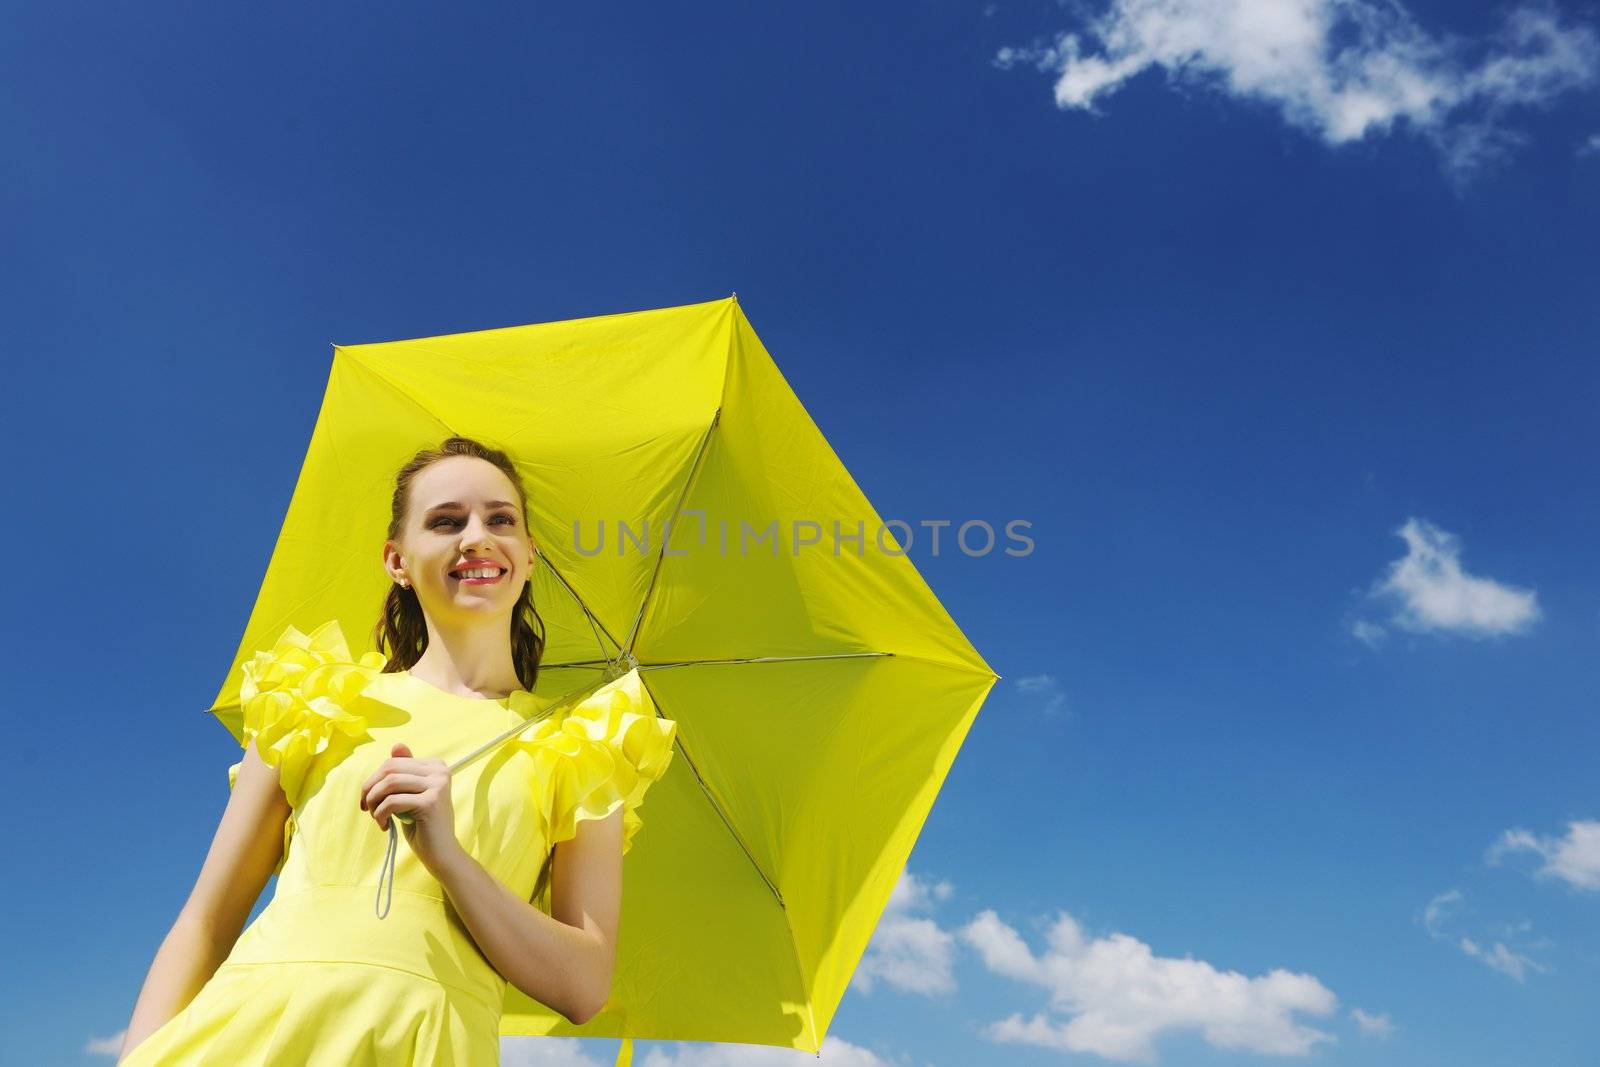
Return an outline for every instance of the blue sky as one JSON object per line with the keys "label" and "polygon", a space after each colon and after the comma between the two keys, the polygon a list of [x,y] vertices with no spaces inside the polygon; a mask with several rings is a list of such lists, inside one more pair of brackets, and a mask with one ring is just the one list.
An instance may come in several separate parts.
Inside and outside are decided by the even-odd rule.
{"label": "blue sky", "polygon": [[[734,292],[797,394],[884,516],[1032,522],[1031,556],[910,553],[947,608],[1002,677],[967,739],[821,1054],[829,1064],[1580,1064],[1600,1050],[1600,803],[1595,786],[1600,497],[1595,491],[1600,195],[1600,19],[1593,5],[1107,0],[1065,3],[926,5],[434,7],[30,5],[12,8],[3,40],[5,416],[13,448],[3,680],[11,819],[0,931],[7,957],[1,1058],[20,1063],[110,1063],[93,1048],[123,1028],[150,959],[189,888],[224,801],[233,741],[204,715],[264,572],[321,396],[332,342],[351,344],[695,302]],[[639,1042],[638,1063],[801,1063],[771,1050]],[[615,1041],[506,1045],[507,1064],[610,1062]]]}

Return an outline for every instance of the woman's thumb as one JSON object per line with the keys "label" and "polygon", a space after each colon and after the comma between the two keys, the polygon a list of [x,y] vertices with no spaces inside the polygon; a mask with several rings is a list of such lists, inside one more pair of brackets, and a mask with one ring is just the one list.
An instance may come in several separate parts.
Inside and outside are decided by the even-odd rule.
{"label": "woman's thumb", "polygon": [[391,757],[412,757],[412,752],[404,743],[396,743],[392,746]]}

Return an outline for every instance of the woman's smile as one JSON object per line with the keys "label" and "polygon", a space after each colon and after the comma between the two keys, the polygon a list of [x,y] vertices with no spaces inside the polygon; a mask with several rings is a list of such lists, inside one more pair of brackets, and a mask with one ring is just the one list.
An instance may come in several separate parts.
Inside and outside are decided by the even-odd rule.
{"label": "woman's smile", "polygon": [[495,563],[454,568],[448,573],[449,577],[463,584],[474,585],[492,585],[501,580],[508,571]]}

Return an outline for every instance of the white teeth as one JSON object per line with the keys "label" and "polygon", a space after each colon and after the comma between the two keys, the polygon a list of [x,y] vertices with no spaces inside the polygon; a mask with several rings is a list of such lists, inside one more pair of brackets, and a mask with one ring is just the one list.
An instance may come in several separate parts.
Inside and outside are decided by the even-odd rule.
{"label": "white teeth", "polygon": [[458,578],[480,578],[497,576],[501,571],[497,568],[473,568],[457,572]]}

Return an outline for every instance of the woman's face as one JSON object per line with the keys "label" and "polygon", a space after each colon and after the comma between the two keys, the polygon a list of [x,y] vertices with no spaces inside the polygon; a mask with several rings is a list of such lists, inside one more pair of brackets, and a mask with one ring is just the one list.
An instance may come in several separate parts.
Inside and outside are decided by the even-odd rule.
{"label": "woman's face", "polygon": [[[393,579],[404,579],[414,589],[427,616],[437,619],[474,614],[508,616],[531,570],[533,543],[524,525],[518,498],[510,480],[495,465],[472,456],[452,456],[429,465],[412,479],[406,522],[399,539],[385,544],[385,565]],[[499,571],[497,578],[470,578],[461,572],[475,566]]]}

